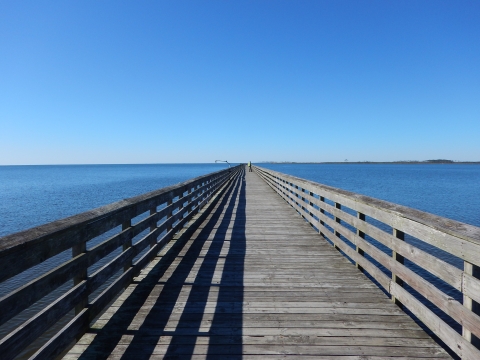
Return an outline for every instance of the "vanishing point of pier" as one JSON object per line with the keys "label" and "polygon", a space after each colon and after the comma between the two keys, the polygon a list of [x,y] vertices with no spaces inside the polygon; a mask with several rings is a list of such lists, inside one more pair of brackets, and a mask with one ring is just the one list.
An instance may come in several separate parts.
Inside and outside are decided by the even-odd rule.
{"label": "vanishing point of pier", "polygon": [[[19,233],[0,238],[0,281],[5,281],[65,251],[72,252],[68,260],[0,299],[0,324],[10,321],[49,294],[63,286],[64,292],[0,340],[0,359],[20,357],[38,359],[62,357],[66,359],[278,359],[303,357],[325,359],[449,358],[480,359],[476,343],[480,334],[480,319],[477,306],[480,301],[480,282],[477,278],[480,261],[480,228],[257,167],[246,173],[244,166],[237,166]],[[407,234],[462,259],[465,265],[461,270],[404,240]],[[456,301],[406,265],[407,259],[463,294],[463,301]],[[56,329],[51,338],[29,353],[25,350],[46,331]],[[439,309],[454,320],[446,323],[434,309]],[[381,222],[385,227],[375,226],[369,219]]]}

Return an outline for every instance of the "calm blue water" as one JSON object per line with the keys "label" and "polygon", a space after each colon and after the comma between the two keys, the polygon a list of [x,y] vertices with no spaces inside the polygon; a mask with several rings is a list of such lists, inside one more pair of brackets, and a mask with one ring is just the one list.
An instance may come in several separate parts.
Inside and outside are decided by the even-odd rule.
{"label": "calm blue water", "polygon": [[[153,164],[151,165],[79,165],[57,166],[0,166],[0,236],[23,230],[120,200],[180,182],[198,176],[225,168],[225,164]],[[336,187],[400,204],[474,225],[480,227],[480,165],[459,165],[432,164],[426,165],[352,164],[257,164],[260,166]]]}
{"label": "calm blue water", "polygon": [[[0,166],[0,237],[85,211],[120,200],[177,183],[201,175],[226,168],[226,164],[156,164],[152,165],[90,165],[68,166]],[[400,164],[260,164],[260,166],[332,186],[411,207],[480,227],[480,165],[444,164],[412,165]],[[0,327],[0,338],[51,301],[47,296],[15,319]],[[407,260],[407,266],[461,302],[461,293]],[[406,240],[460,268],[464,265],[460,260],[407,236]],[[0,284],[0,297],[26,281],[38,276],[37,269],[33,269],[30,273]],[[70,253],[65,251],[41,265],[41,272],[47,271],[70,257]],[[425,302],[433,310],[459,332],[461,327],[447,316]],[[36,344],[41,344],[51,335],[47,332]],[[388,253],[388,249],[370,239],[378,247]],[[57,291],[64,291],[72,284],[66,284]],[[63,320],[63,324],[72,317],[72,313]],[[51,294],[52,300],[59,294]],[[407,290],[416,293],[406,285]],[[388,274],[388,270],[379,266]]]}
{"label": "calm blue water", "polygon": [[292,164],[258,164],[258,166],[303,178],[331,186],[407,206],[480,227],[480,165],[450,164]]}
{"label": "calm blue water", "polygon": [[56,166],[0,166],[0,237],[92,209],[104,205],[171,185],[202,175],[223,169],[229,166],[220,164],[165,164],[131,165],[78,165]]}

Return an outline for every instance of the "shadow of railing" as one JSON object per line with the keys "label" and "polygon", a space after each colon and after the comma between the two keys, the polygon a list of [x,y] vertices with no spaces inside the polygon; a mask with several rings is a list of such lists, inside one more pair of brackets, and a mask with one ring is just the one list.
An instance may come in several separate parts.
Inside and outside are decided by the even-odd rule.
{"label": "shadow of railing", "polygon": [[[211,337],[208,348],[207,359],[211,359],[216,355],[223,355],[228,354],[228,359],[241,359],[243,351],[242,339],[243,331],[243,312],[244,290],[244,272],[246,249],[246,196],[245,181],[241,181],[240,191],[237,204],[236,214],[231,234],[229,251],[226,256],[219,289],[218,294],[217,303],[210,330]],[[227,312],[225,308],[231,306],[231,310]]]}
{"label": "shadow of railing", "polygon": [[[229,344],[238,340],[241,347],[242,310],[241,306],[243,299],[243,260],[245,252],[245,184],[241,175],[226,193],[193,243],[188,242],[188,237],[176,242],[171,248],[136,287],[128,297],[111,317],[102,329],[89,331],[96,334],[79,359],[106,358],[115,350],[117,356],[127,359],[148,359],[153,355],[158,344],[168,344],[165,354],[165,358],[174,357],[191,358],[199,337],[217,339],[217,333],[221,332],[220,328],[240,329],[240,337],[235,339],[230,337]],[[240,234],[231,243],[226,257],[220,284],[213,284],[212,281],[228,235],[227,229],[234,216],[240,216],[234,219],[233,233]],[[211,329],[207,332],[201,332],[200,328],[204,313],[212,310],[207,306],[209,294],[212,288],[218,288],[218,301],[212,318]],[[185,287],[191,285],[191,289],[174,331],[169,331],[167,327],[172,314],[178,313],[178,301],[183,301],[180,297]],[[189,283],[187,278],[200,257],[210,236],[211,243],[198,270],[194,283]],[[216,313],[229,313],[223,304],[232,301],[240,304],[232,307],[228,321],[229,325],[225,325],[225,318],[218,318]],[[234,277],[241,291],[235,290],[233,298],[227,288],[223,289],[223,283],[231,283],[230,275]],[[148,304],[152,293],[158,286],[163,286],[152,305]],[[165,282],[158,281],[173,269],[172,274]],[[235,204],[243,211],[243,215],[235,213]],[[135,329],[135,321],[143,318],[143,322]],[[174,266],[175,259],[180,259],[179,264]],[[238,270],[241,275],[234,275]],[[177,256],[183,251],[183,256]],[[237,205],[237,196],[240,200]],[[146,315],[141,314],[148,311]]]}
{"label": "shadow of railing", "polygon": [[[180,356],[184,358],[190,358],[193,354],[196,346],[204,347],[203,351],[207,351],[207,355],[220,353],[241,354],[242,309],[243,299],[243,269],[245,253],[245,183],[241,177],[224,209],[225,211],[217,228],[201,264],[187,299],[175,331],[171,332],[172,339],[165,354],[165,358]],[[211,231],[196,239],[195,247],[202,249]],[[209,330],[202,331],[202,327],[208,326],[208,321],[204,321],[213,310],[213,314]],[[221,270],[220,282],[215,282],[215,276]],[[193,264],[196,259],[192,257],[188,266]],[[210,307],[215,301],[216,297],[216,304],[214,310]],[[217,222],[218,218],[212,218],[212,222]],[[231,232],[231,240],[227,241]],[[227,345],[229,349],[225,349],[223,345]],[[233,227],[230,225],[233,219]]]}

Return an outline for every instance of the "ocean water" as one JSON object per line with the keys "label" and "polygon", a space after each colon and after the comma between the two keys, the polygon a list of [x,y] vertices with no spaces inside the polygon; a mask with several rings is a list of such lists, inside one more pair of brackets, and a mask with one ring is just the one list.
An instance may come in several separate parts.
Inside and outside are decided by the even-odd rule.
{"label": "ocean water", "polygon": [[480,165],[458,164],[256,164],[259,166],[346,190],[410,207],[437,215],[480,227]]}
{"label": "ocean water", "polygon": [[[177,183],[201,175],[226,168],[226,164],[153,164],[149,165],[88,165],[56,166],[0,166],[0,237],[85,211],[120,200]],[[263,167],[362,194],[411,207],[480,227],[480,165],[445,164],[257,164]],[[451,296],[462,302],[462,297],[459,292],[407,260],[406,265]],[[15,319],[0,327],[0,338],[50,301],[48,296]],[[406,241],[431,253],[462,269],[463,261],[412,238],[407,236]],[[0,297],[38,275],[32,272],[0,284]],[[412,289],[405,287],[458,331],[461,329],[458,324],[426,301]],[[69,259],[70,253],[66,252],[58,255],[43,264],[42,273]],[[51,334],[46,332],[36,345],[43,343]],[[370,238],[369,240],[385,252],[390,251]],[[58,292],[66,291],[67,285]],[[71,313],[63,322],[72,317]],[[388,270],[379,266],[388,274]],[[52,297],[59,296],[55,292]]]}
{"label": "ocean water", "polygon": [[104,205],[178,183],[198,176],[225,169],[229,165],[218,163],[216,164],[156,164],[134,165],[63,165],[41,166],[0,166],[0,237],[92,209]]}

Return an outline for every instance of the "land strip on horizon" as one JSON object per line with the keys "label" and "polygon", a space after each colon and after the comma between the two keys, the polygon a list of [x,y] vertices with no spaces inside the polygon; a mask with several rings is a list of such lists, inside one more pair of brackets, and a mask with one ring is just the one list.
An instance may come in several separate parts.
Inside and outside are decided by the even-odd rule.
{"label": "land strip on horizon", "polygon": [[309,162],[277,161],[262,161],[257,163],[287,164],[480,164],[480,161],[459,161],[439,159],[440,160],[430,160],[418,161],[414,160],[404,161],[352,161],[344,160],[346,161],[326,162]]}

